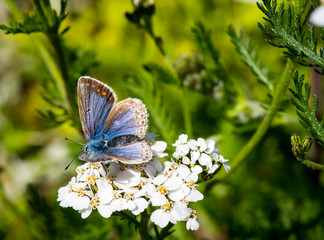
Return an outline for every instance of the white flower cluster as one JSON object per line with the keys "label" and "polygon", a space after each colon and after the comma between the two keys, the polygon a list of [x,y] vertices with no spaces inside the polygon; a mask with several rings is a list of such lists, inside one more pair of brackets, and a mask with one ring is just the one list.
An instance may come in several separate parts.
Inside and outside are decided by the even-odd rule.
{"label": "white flower cluster", "polygon": [[150,205],[158,208],[152,212],[150,219],[155,224],[163,228],[170,222],[175,225],[178,221],[186,221],[186,228],[192,230],[197,230],[199,227],[196,212],[188,206],[190,202],[196,202],[203,199],[203,194],[197,190],[198,175],[203,172],[212,175],[222,164],[228,172],[229,168],[226,160],[221,156],[215,147],[214,141],[210,140],[205,141],[201,137],[197,140],[188,140],[187,135],[182,134],[174,145],[176,150],[173,155],[176,160],[167,161],[162,164],[155,158],[166,157],[165,151],[167,144],[161,141],[155,141],[151,139],[152,143],[151,147],[154,157],[151,161],[145,164],[128,165],[113,162],[107,167],[100,163],[86,163],[76,168],[77,176],[72,178],[68,185],[59,189],[58,194],[58,199],[61,207],[71,207],[79,212],[82,218],[87,218],[94,209],[98,210],[99,214],[107,219],[116,211],[130,210],[135,216],[141,213]]}

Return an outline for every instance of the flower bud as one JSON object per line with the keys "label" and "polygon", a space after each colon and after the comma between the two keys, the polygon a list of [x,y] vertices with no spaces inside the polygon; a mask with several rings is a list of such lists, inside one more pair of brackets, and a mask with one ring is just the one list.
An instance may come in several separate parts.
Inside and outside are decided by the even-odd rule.
{"label": "flower bud", "polygon": [[302,144],[302,148],[304,152],[308,152],[312,145],[313,141],[314,140],[310,137],[306,137],[305,139],[304,137]]}
{"label": "flower bud", "polygon": [[295,145],[300,146],[301,145],[301,141],[299,136],[295,134],[292,134],[291,139],[291,145],[293,146],[297,146]]}
{"label": "flower bud", "polygon": [[303,159],[304,157],[304,153],[303,149],[299,146],[295,145],[294,147],[293,145],[292,151],[294,155],[297,159]]}

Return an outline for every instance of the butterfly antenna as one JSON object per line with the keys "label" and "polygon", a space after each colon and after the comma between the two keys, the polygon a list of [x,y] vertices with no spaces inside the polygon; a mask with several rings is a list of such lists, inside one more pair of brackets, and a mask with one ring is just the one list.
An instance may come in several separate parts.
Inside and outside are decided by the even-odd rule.
{"label": "butterfly antenna", "polygon": [[65,136],[65,140],[67,140],[81,145],[85,145],[85,144],[78,142],[77,142],[66,137]]}
{"label": "butterfly antenna", "polygon": [[82,149],[72,160],[65,168],[64,170],[66,171],[72,163],[76,158],[78,156],[79,156],[82,151]]}

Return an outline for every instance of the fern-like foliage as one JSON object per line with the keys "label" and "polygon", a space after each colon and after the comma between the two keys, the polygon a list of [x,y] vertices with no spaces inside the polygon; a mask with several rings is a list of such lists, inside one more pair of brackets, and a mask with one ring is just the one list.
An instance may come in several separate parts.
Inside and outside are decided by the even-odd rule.
{"label": "fern-like foliage", "polygon": [[[192,29],[192,34],[193,32],[195,38],[199,53],[203,56],[204,60],[204,62],[207,66],[208,69],[209,65],[211,69],[213,74],[214,74],[220,79],[224,81],[228,81],[228,77],[226,71],[221,64],[219,58],[220,54],[219,53],[214,46],[211,39],[211,31],[206,29],[202,22],[196,22],[195,26]],[[213,82],[212,78],[210,81]]]}
{"label": "fern-like foliage", "polygon": [[306,81],[304,84],[304,74],[299,75],[297,70],[294,72],[293,78],[296,90],[289,89],[295,98],[296,99],[291,99],[293,104],[296,108],[296,112],[299,117],[301,125],[303,125],[310,133],[319,143],[324,148],[324,117],[320,122],[317,118],[316,115],[318,108],[318,102],[319,102],[318,98],[315,93],[312,98],[313,102],[313,106],[309,106],[309,100],[311,93],[311,87]]}
{"label": "fern-like foliage", "polygon": [[297,61],[300,65],[311,67],[316,67],[321,69],[313,69],[317,72],[323,75],[324,73],[324,47],[321,47],[318,52],[317,46],[320,39],[323,38],[323,30],[321,34],[314,34],[314,26],[311,24],[306,25],[307,17],[311,10],[312,5],[311,1],[305,1],[305,5],[298,9],[296,9],[291,5],[285,6],[283,1],[278,7],[277,0],[263,0],[262,4],[257,2],[257,5],[262,12],[267,16],[263,18],[272,26],[264,24],[258,23],[259,28],[267,35],[271,38],[266,39],[273,46],[286,49],[285,54],[292,59]]}
{"label": "fern-like foliage", "polygon": [[129,75],[125,77],[128,82],[128,89],[135,95],[142,99],[148,109],[150,116],[152,128],[156,130],[156,131],[161,137],[165,141],[169,144],[172,144],[176,138],[176,134],[177,132],[174,125],[173,120],[170,116],[167,106],[163,100],[165,96],[161,92],[161,87],[158,86],[158,82],[154,79],[139,78],[133,75]]}
{"label": "fern-like foliage", "polygon": [[[20,33],[27,34],[38,32],[43,33],[52,45],[52,49],[47,50],[47,58],[43,59],[49,69],[51,76],[45,74],[43,84],[43,90],[42,96],[52,109],[40,110],[37,111],[49,122],[48,126],[56,126],[61,124],[70,119],[71,119],[75,126],[80,127],[76,99],[76,80],[82,75],[87,75],[90,70],[98,64],[96,60],[94,51],[88,51],[84,50],[79,47],[71,48],[67,47],[64,42],[63,35],[70,27],[62,29],[60,27],[68,15],[66,11],[67,0],[60,0],[61,5],[59,13],[52,8],[49,0],[33,0],[34,13],[28,14],[22,14],[22,20],[14,20],[6,24],[0,24],[0,29],[4,30],[8,34],[16,34]],[[57,58],[52,60],[52,55]],[[53,72],[59,72],[59,74],[53,74]]]}
{"label": "fern-like foliage", "polygon": [[0,24],[0,29],[4,30],[6,34],[15,34],[22,33],[29,34],[35,32],[40,32],[45,31],[46,28],[44,24],[38,15],[32,15],[24,14],[23,16],[23,20],[20,22],[16,21],[12,21],[6,24]]}
{"label": "fern-like foliage", "polygon": [[[39,1],[37,0],[33,2],[37,11],[33,14],[23,14],[22,21],[18,21],[14,20],[6,24],[0,24],[0,29],[4,30],[6,34],[14,34],[23,33],[28,34],[36,32],[44,32],[49,31],[58,32],[62,21],[68,16],[65,12],[66,7],[67,3],[67,0],[61,0],[61,12],[58,14],[55,10],[50,8],[50,4],[49,0]],[[68,27],[62,30],[61,34],[65,33],[68,29]]]}
{"label": "fern-like foliage", "polygon": [[178,85],[180,81],[174,73],[169,69],[167,69],[155,63],[148,63],[143,66],[146,71],[148,72],[159,81],[169,84],[173,84]]}
{"label": "fern-like foliage", "polygon": [[196,42],[197,48],[198,46],[198,51],[201,55],[203,59],[203,62],[206,68],[207,76],[205,80],[205,84],[207,88],[211,88],[216,85],[220,85],[224,86],[222,90],[223,90],[223,94],[224,98],[223,101],[228,102],[232,102],[236,94],[233,92],[233,88],[230,80],[225,69],[220,62],[220,55],[213,43],[211,37],[211,31],[206,29],[204,25],[198,21],[192,29]]}
{"label": "fern-like foliage", "polygon": [[46,121],[49,127],[55,127],[60,125],[66,122],[69,118],[68,111],[65,105],[63,96],[62,95],[57,86],[55,81],[52,78],[48,77],[47,78],[43,78],[42,84],[43,90],[41,93],[41,95],[44,100],[48,104],[50,108],[46,109],[37,109],[37,111]]}
{"label": "fern-like foliage", "polygon": [[271,95],[272,93],[273,95],[273,85],[269,77],[268,71],[268,67],[264,66],[262,67],[261,63],[261,59],[258,57],[256,48],[251,47],[250,41],[248,40],[244,44],[242,33],[241,31],[237,33],[232,25],[228,25],[227,32],[230,37],[231,37],[231,41],[234,45],[236,47],[236,51],[242,56],[242,61],[249,67],[260,83],[265,85],[268,89]]}

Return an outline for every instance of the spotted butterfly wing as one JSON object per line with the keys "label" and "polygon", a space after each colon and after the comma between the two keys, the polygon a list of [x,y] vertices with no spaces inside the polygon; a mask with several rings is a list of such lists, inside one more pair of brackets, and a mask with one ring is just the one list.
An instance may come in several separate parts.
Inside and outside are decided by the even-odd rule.
{"label": "spotted butterfly wing", "polygon": [[88,77],[80,77],[78,81],[78,96],[79,112],[83,131],[88,141],[94,140],[99,138],[103,134],[104,126],[106,120],[117,98],[113,90],[108,86],[92,78]]}
{"label": "spotted butterfly wing", "polygon": [[113,90],[106,85],[94,79],[87,77],[80,77],[78,84],[79,110],[83,130],[86,137],[89,142],[83,149],[79,157],[82,160],[93,162],[102,162],[117,161],[128,164],[136,164],[146,162],[150,160],[152,156],[151,150],[147,144],[143,139],[145,135],[147,124],[147,113],[144,105],[139,99],[127,99],[113,106],[117,98]]}

